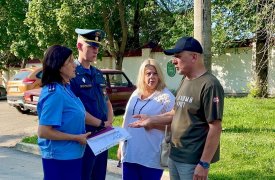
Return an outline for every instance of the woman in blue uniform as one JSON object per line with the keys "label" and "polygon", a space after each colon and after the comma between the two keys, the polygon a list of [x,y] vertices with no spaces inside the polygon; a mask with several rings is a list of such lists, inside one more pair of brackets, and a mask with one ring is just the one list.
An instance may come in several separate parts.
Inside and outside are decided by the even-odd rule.
{"label": "woman in blue uniform", "polygon": [[42,89],[37,108],[39,120],[38,135],[39,136],[38,143],[41,151],[44,176],[44,180],[66,179],[77,180],[81,180],[82,158],[84,152],[87,136],[91,133],[85,133],[85,108],[79,99],[71,92],[69,84],[68,84],[71,78],[75,77],[75,70],[76,66],[74,63],[72,52],[69,48],[59,45],[55,45],[48,48],[45,54],[43,61]]}

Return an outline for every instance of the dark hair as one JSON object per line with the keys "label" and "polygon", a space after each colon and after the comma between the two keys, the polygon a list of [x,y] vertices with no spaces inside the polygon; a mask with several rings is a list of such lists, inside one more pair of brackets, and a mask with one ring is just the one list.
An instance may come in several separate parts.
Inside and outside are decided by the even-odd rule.
{"label": "dark hair", "polygon": [[43,69],[42,82],[42,86],[55,82],[60,83],[62,82],[62,78],[60,74],[60,70],[63,65],[68,58],[72,55],[72,50],[64,46],[58,45],[53,45],[46,50],[43,60]]}

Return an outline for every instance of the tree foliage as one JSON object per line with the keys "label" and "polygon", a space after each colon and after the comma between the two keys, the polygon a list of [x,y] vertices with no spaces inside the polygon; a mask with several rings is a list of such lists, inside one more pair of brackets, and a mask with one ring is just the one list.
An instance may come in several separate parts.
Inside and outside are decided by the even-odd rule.
{"label": "tree foliage", "polygon": [[0,47],[0,69],[6,68],[11,65],[18,64],[18,63],[24,65],[27,59],[33,55],[37,51],[36,44],[36,39],[29,35],[28,30],[29,28],[24,23],[25,16],[27,11],[28,5],[27,1],[23,0],[0,0],[0,35],[1,33],[0,40],[1,40]]}
{"label": "tree foliage", "polygon": [[[56,44],[61,44],[72,48],[76,54],[76,45],[77,34],[74,32],[75,28],[96,29],[103,29],[107,34],[106,41],[102,49],[102,53],[108,51],[116,60],[116,68],[121,69],[125,51],[140,48],[145,44],[152,42],[156,44],[160,44],[163,48],[170,48],[181,36],[193,36],[193,16],[194,12],[193,7],[193,0],[180,1],[174,0],[103,0],[99,1],[85,0],[34,0],[30,1],[22,0],[0,0],[0,38],[1,42],[0,47],[0,68],[4,67],[8,64],[22,62],[23,66],[27,59],[32,57],[41,58],[45,49],[51,45]],[[212,53],[222,54],[226,48],[236,45],[249,39],[263,43],[263,48],[258,48],[258,66],[255,70],[256,74],[259,74],[261,67],[266,67],[269,52],[262,50],[267,50],[274,45],[274,0],[212,0]],[[261,77],[259,82],[267,82],[266,73],[269,68],[264,68],[265,75]],[[232,43],[235,39],[238,43]],[[263,59],[260,61],[260,55]]]}
{"label": "tree foliage", "polygon": [[[42,50],[53,44],[62,44],[71,47],[75,47],[76,39],[75,28],[96,29],[103,29],[107,35],[106,42],[104,47],[116,60],[116,69],[122,69],[123,56],[126,50],[136,49],[149,42],[154,42],[157,44],[162,41],[164,46],[168,46],[175,42],[175,39],[183,33],[190,34],[191,24],[192,20],[190,18],[191,12],[188,13],[189,16],[179,11],[175,12],[171,12],[162,5],[153,0],[146,1],[142,0],[137,1],[133,0],[120,0],[110,1],[106,0],[98,1],[84,0],[86,1],[72,0],[61,0],[57,1],[45,0],[34,0],[30,2],[26,22],[30,29],[30,33],[38,40],[38,47]],[[188,22],[188,26],[183,25],[184,21]]]}
{"label": "tree foliage", "polygon": [[[116,68],[121,69],[125,50],[137,49],[150,42],[157,44],[161,43],[165,47],[170,47],[181,35],[192,35],[192,8],[190,11],[190,3],[174,1],[169,2],[153,0],[116,0],[112,1],[104,0],[100,1],[84,0],[36,0],[28,1],[22,0],[18,1],[12,0],[1,0],[1,7],[0,28],[2,44],[0,45],[1,57],[9,58],[11,54],[16,57],[9,60],[25,60],[31,57],[42,58],[44,50],[48,47],[54,44],[60,44],[68,46],[76,51],[75,47],[77,35],[74,31],[75,28],[96,29],[103,29],[107,34],[106,42],[103,49],[113,56],[116,60]],[[1,64],[7,64],[7,60],[5,62]]]}
{"label": "tree foliage", "polygon": [[253,38],[253,34],[256,28],[255,20],[256,16],[256,8],[250,0],[212,0],[212,21],[213,47],[212,45],[213,52],[220,54],[224,53],[224,50],[229,47],[232,47],[232,42],[235,41],[241,42],[247,39]]}
{"label": "tree foliage", "polygon": [[[238,46],[242,42],[244,42],[248,39],[252,39],[256,44],[256,55],[255,80],[255,84],[253,88],[254,96],[259,97],[268,97],[267,87],[268,77],[268,68],[270,56],[269,50],[274,46],[274,42],[275,28],[274,24],[275,16],[275,9],[274,0],[229,0],[213,0],[212,12],[213,18],[213,51],[219,53],[219,54],[223,53],[226,48],[234,46]],[[232,43],[235,39],[237,43]]]}
{"label": "tree foliage", "polygon": [[49,46],[55,44],[61,44],[69,46],[71,48],[75,47],[77,36],[78,35],[74,32],[75,28],[92,29],[103,29],[107,32],[108,47],[109,53],[115,57],[122,52],[124,52],[126,39],[127,39],[127,28],[125,19],[120,18],[126,16],[126,8],[122,0],[112,1],[94,1],[64,0],[57,1],[45,0],[34,0],[30,2],[29,11],[27,14],[26,22],[30,28],[30,33],[34,35],[38,41],[38,45],[41,49],[45,49]]}
{"label": "tree foliage", "polygon": [[275,13],[275,8],[274,1],[266,0],[258,0],[257,7],[258,16],[257,17],[256,43],[256,66],[255,68],[256,80],[255,86],[257,94],[256,92],[255,96],[258,97],[264,97],[264,98],[268,97],[268,73],[270,57],[270,53],[269,53],[271,49],[274,45],[275,25],[274,27]]}

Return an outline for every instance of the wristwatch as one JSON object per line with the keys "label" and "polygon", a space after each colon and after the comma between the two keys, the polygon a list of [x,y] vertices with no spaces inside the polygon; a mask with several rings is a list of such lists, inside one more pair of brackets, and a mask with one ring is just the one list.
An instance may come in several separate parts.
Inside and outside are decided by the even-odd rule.
{"label": "wristwatch", "polygon": [[100,128],[104,128],[105,126],[105,121],[101,120],[101,122],[99,126]]}
{"label": "wristwatch", "polygon": [[204,162],[200,160],[198,164],[200,165],[205,169],[209,169],[210,165],[210,163],[206,162]]}

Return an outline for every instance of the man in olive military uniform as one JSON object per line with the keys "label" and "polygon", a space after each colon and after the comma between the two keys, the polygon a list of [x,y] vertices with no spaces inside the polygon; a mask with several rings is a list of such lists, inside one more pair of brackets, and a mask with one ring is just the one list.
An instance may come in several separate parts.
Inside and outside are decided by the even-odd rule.
{"label": "man in olive military uniform", "polygon": [[[113,118],[113,111],[111,103],[105,91],[106,82],[101,71],[90,64],[96,60],[99,49],[101,42],[105,35],[104,31],[97,29],[92,30],[90,29],[76,29],[75,31],[78,35],[77,45],[78,53],[78,57],[76,71],[76,77],[71,80],[71,88],[75,95],[80,98],[85,107],[86,111],[86,132],[94,132],[99,130],[107,126],[111,126]],[[105,180],[107,164],[108,155],[108,151],[103,152],[96,156],[94,154],[89,146],[87,144],[83,158],[82,175],[82,179],[85,180],[95,179],[98,180]]]}
{"label": "man in olive military uniform", "polygon": [[222,121],[224,102],[224,92],[220,83],[216,77],[206,70],[202,56],[203,50],[201,45],[197,40],[192,37],[183,37],[177,41],[175,48],[163,51],[167,55],[172,55],[175,57],[172,61],[179,74],[185,76],[177,92],[176,100],[174,110],[168,113],[157,116],[150,117],[145,115],[140,115],[136,116],[139,120],[129,125],[132,127],[145,127],[149,128],[156,124],[171,124],[171,131],[172,135],[171,144],[171,151],[168,164],[169,168],[170,179],[174,180],[178,180],[182,179],[187,180],[198,179],[203,180],[207,179],[210,166],[210,164],[219,160],[219,145],[222,128]]}

